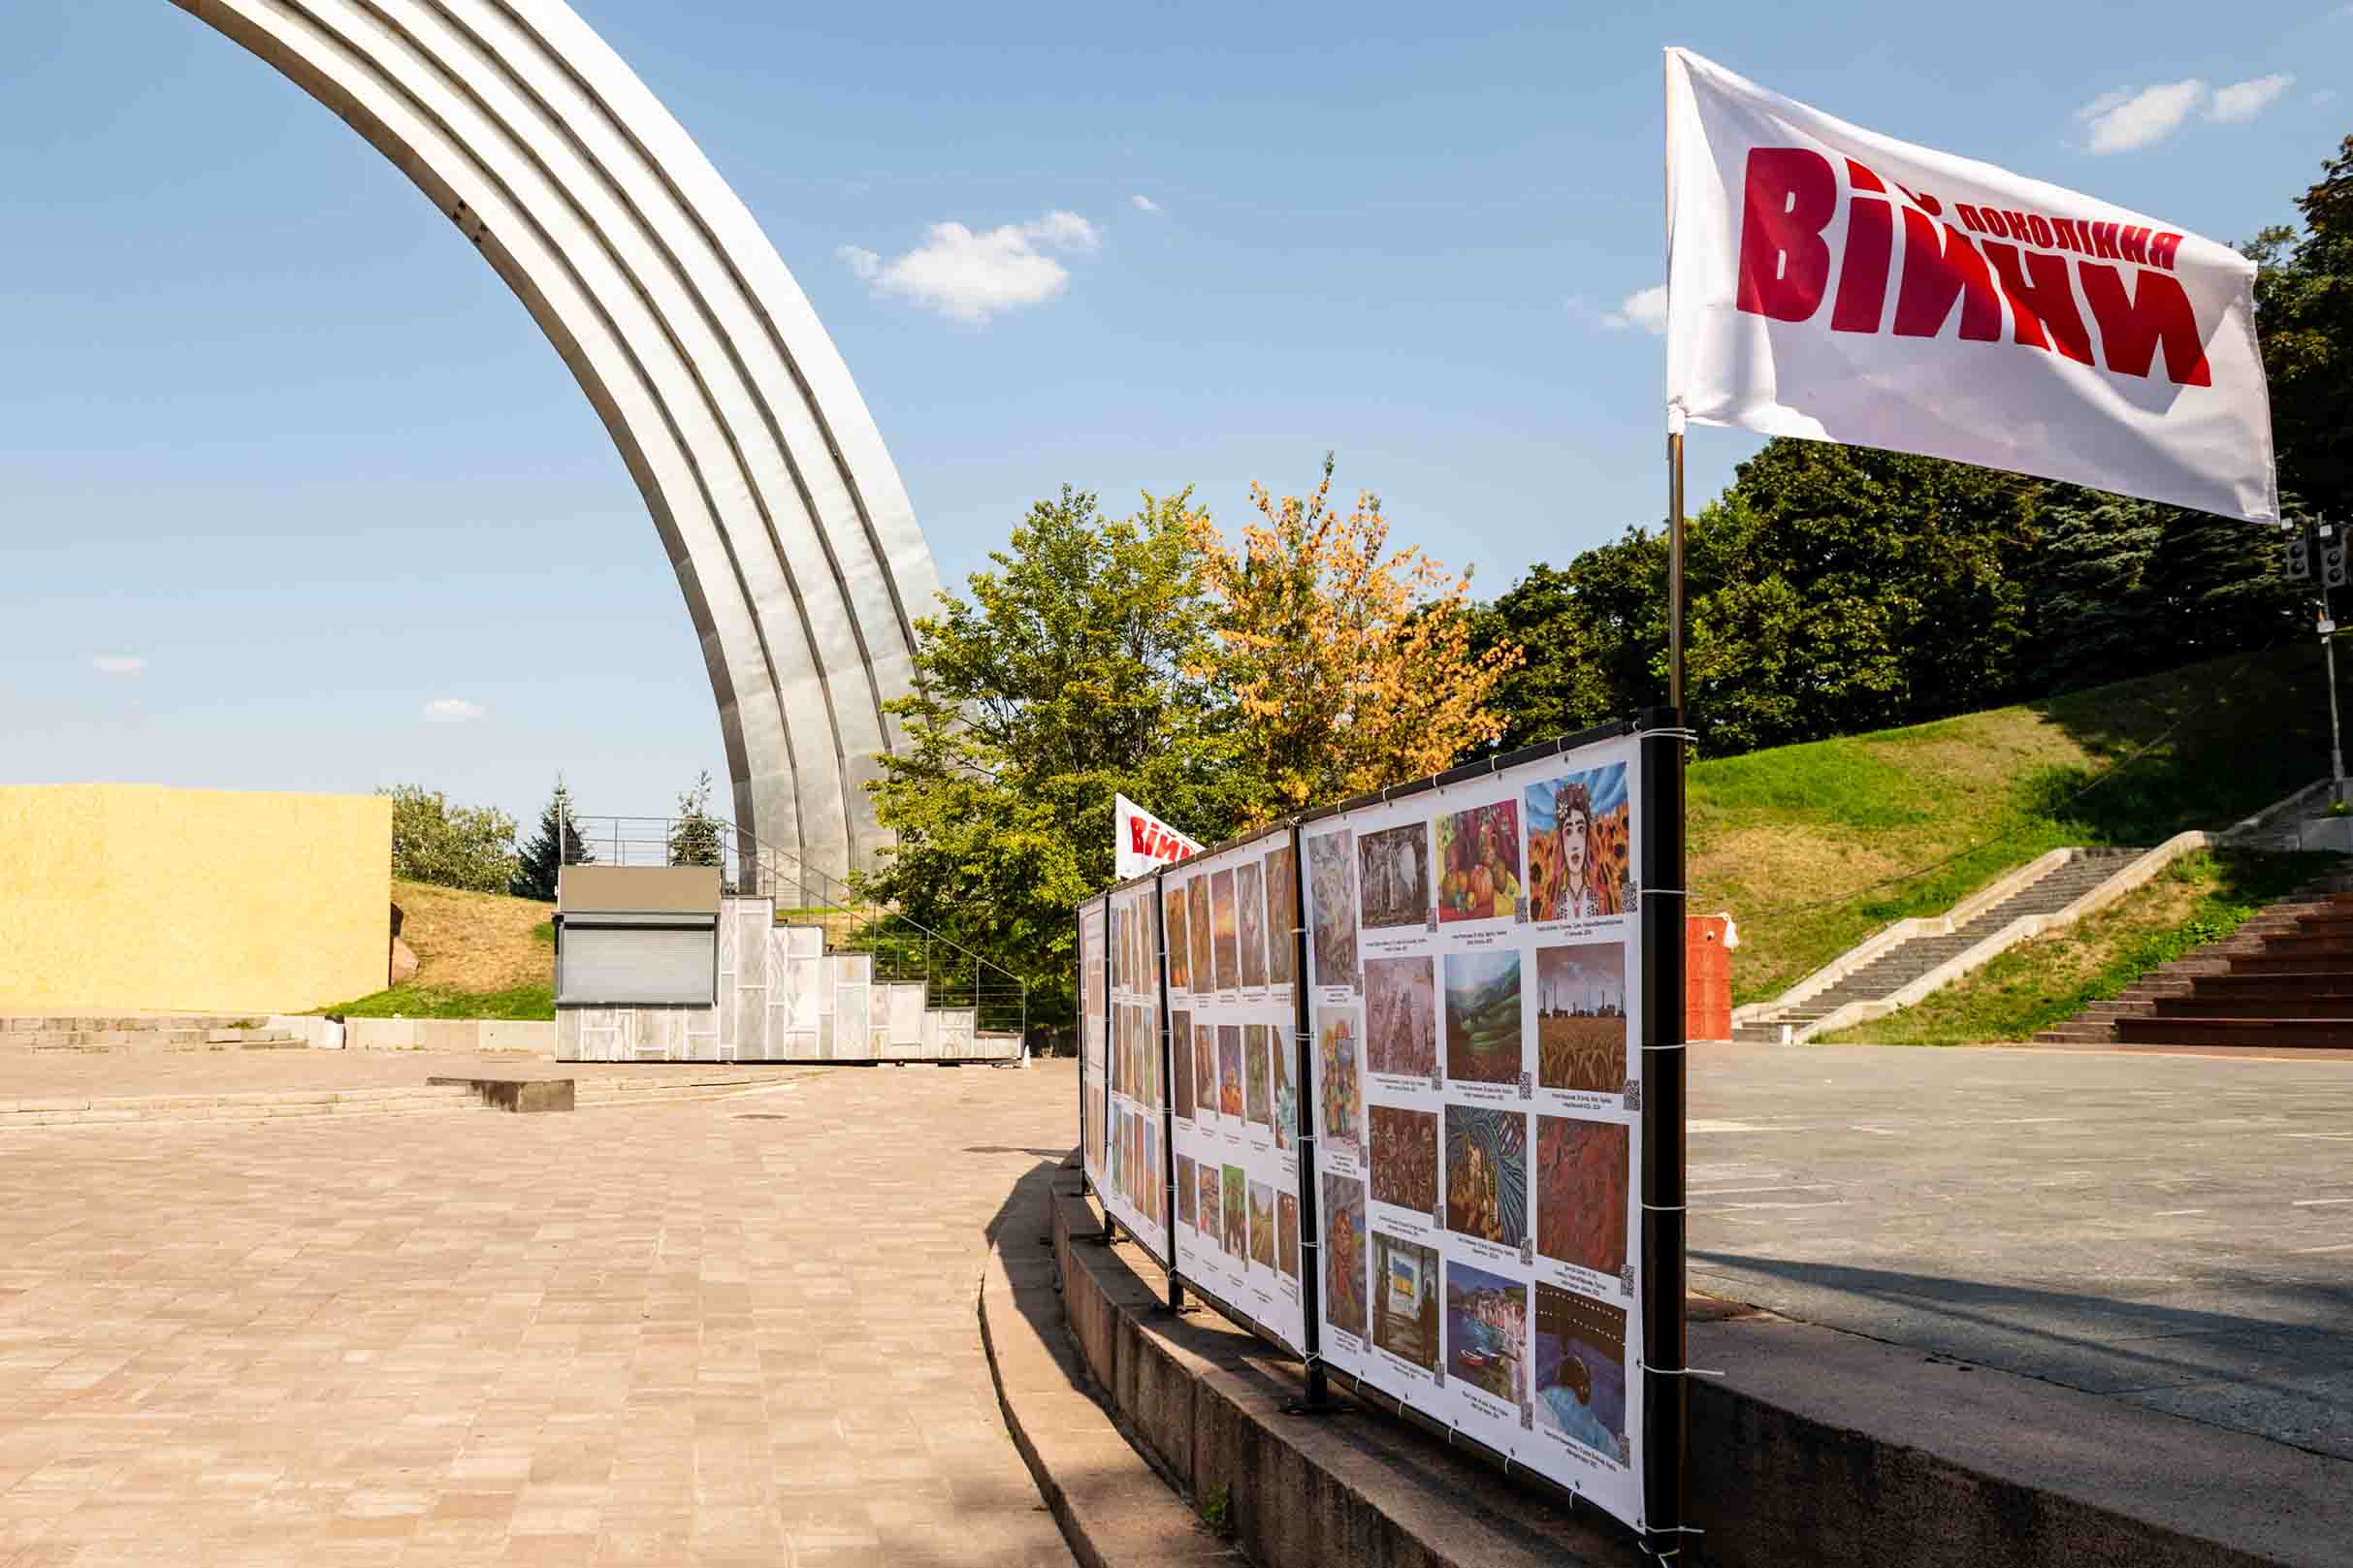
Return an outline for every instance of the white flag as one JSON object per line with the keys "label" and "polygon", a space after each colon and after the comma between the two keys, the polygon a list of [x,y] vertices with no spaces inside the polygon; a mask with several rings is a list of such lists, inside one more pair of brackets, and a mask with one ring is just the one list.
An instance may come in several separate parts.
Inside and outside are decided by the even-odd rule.
{"label": "white flag", "polygon": [[1115,877],[1122,881],[1146,873],[1163,864],[1180,860],[1200,852],[1202,846],[1140,808],[1122,794],[1115,794]]}
{"label": "white flag", "polygon": [[1855,127],[1766,90],[1684,49],[1666,50],[1669,291],[1667,347],[1669,419],[1934,455],[2263,522],[2279,518],[2268,396],[2253,325],[2254,264],[2224,245],[2090,197]]}

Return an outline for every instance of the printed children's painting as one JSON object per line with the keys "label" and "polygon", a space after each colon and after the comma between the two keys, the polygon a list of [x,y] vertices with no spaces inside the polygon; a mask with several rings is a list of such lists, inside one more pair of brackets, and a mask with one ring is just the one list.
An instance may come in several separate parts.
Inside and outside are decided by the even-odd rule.
{"label": "printed children's painting", "polygon": [[1220,1112],[1220,1091],[1218,1079],[1218,1055],[1212,1026],[1200,1022],[1193,1026],[1193,1072],[1195,1075],[1194,1103],[1196,1118],[1214,1119]]}
{"label": "printed children's painting", "polygon": [[1428,1216],[1436,1209],[1438,1199],[1438,1120],[1436,1112],[1375,1104],[1368,1108],[1371,1166],[1370,1194],[1373,1200]]}
{"label": "printed children's painting", "polygon": [[1452,1080],[1517,1084],[1523,1072],[1522,1011],[1522,957],[1517,948],[1489,948],[1444,954],[1444,1014],[1447,1056],[1446,1076]]}
{"label": "printed children's painting", "polygon": [[1362,1180],[1326,1172],[1320,1175],[1319,1200],[1324,1231],[1322,1295],[1327,1320],[1336,1328],[1362,1337],[1368,1329],[1365,1189]]}
{"label": "printed children's painting", "polygon": [[1433,958],[1427,955],[1369,958],[1364,965],[1366,987],[1367,1067],[1370,1072],[1426,1077],[1437,1067],[1437,1031]]}
{"label": "printed children's painting", "polygon": [[1625,1465],[1631,1459],[1626,1433],[1626,1355],[1627,1314],[1624,1310],[1539,1281],[1535,1285],[1534,1382],[1537,1424],[1616,1463]]}
{"label": "printed children's painting", "polygon": [[1437,819],[1438,911],[1441,923],[1515,917],[1521,892],[1519,802],[1503,801],[1446,816]]}
{"label": "printed children's painting", "polygon": [[1344,829],[1305,841],[1313,917],[1312,938],[1316,983],[1323,987],[1353,988],[1357,980],[1357,916],[1353,831]]}
{"label": "printed children's painting", "polygon": [[1163,897],[1166,913],[1164,927],[1168,948],[1169,984],[1175,990],[1190,990],[1191,984],[1188,957],[1188,931],[1185,915],[1185,899],[1181,886],[1172,886],[1165,890]]}
{"label": "printed children's painting", "polygon": [[1262,865],[1256,861],[1245,861],[1236,870],[1237,893],[1240,911],[1240,970],[1241,986],[1261,989],[1267,984],[1266,925],[1265,895]]}
{"label": "printed children's painting", "polygon": [[1240,1120],[1245,1115],[1245,1091],[1243,1077],[1242,1026],[1226,1024],[1217,1026],[1219,1072],[1219,1108],[1221,1114]]}
{"label": "printed children's painting", "polygon": [[1618,1275],[1628,1261],[1631,1140],[1626,1125],[1539,1114],[1537,1118],[1536,1177],[1537,1251],[1547,1257],[1605,1275]]}
{"label": "printed children's painting", "polygon": [[1517,1408],[1528,1397],[1529,1289],[1522,1282],[1451,1258],[1446,1261],[1446,1349],[1449,1374]]}
{"label": "printed children's painting", "polygon": [[1318,1052],[1319,1099],[1322,1109],[1321,1136],[1344,1142],[1356,1141],[1361,1112],[1361,1094],[1356,1048],[1357,1020],[1352,1008],[1318,1008],[1316,1016]]}
{"label": "printed children's painting", "polygon": [[1267,1025],[1253,1023],[1245,1026],[1244,1042],[1244,1061],[1246,1084],[1245,1119],[1273,1131],[1273,1103],[1269,1037],[1274,1032]]}
{"label": "printed children's painting", "polygon": [[1447,1229],[1457,1232],[1516,1250],[1527,1236],[1528,1198],[1527,1116],[1520,1111],[1452,1104],[1445,1107],[1444,1147]]}
{"label": "printed children's painting", "polygon": [[1189,955],[1199,955],[1192,965],[1195,989],[1206,992],[1214,989],[1209,879],[1205,875],[1196,875],[1186,885],[1186,901]]}
{"label": "printed children's painting", "polygon": [[1624,763],[1531,784],[1524,793],[1528,813],[1531,917],[1537,920],[1599,917],[1624,913],[1630,856],[1630,808]]}
{"label": "printed children's painting", "polygon": [[1210,875],[1213,969],[1216,989],[1226,991],[1238,988],[1240,980],[1238,912],[1234,871],[1228,869]]}
{"label": "printed children's painting", "polygon": [[1628,1018],[1624,943],[1610,942],[1536,947],[1538,1082],[1549,1089],[1619,1094],[1628,1080]]}
{"label": "printed children's painting", "polygon": [[1362,923],[1366,930],[1426,926],[1431,906],[1429,833],[1426,824],[1418,823],[1363,834],[1358,841]]}
{"label": "printed children's painting", "polygon": [[1372,1281],[1374,1293],[1372,1337],[1377,1346],[1427,1370],[1436,1368],[1440,1323],[1438,1256],[1433,1247],[1375,1232],[1373,1237]]}
{"label": "printed children's painting", "polygon": [[1172,1087],[1174,1092],[1174,1112],[1179,1119],[1192,1120],[1195,1116],[1195,1073],[1192,1059],[1193,1027],[1189,1010],[1173,1010],[1171,1016]]}
{"label": "printed children's painting", "polygon": [[1269,980],[1275,986],[1286,986],[1295,982],[1298,915],[1294,851],[1287,844],[1264,856],[1267,897],[1269,912],[1268,932]]}
{"label": "printed children's painting", "polygon": [[1251,1262],[1273,1271],[1276,1266],[1274,1195],[1272,1183],[1254,1182],[1249,1183],[1249,1249]]}

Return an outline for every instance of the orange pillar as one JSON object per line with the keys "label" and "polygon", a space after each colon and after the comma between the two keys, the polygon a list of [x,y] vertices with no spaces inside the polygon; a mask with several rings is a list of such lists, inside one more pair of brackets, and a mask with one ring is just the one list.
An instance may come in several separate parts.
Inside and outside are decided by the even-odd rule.
{"label": "orange pillar", "polygon": [[1720,915],[1687,916],[1686,984],[1687,988],[1686,1040],[1700,1042],[1727,1041],[1731,1039],[1730,970],[1726,917]]}

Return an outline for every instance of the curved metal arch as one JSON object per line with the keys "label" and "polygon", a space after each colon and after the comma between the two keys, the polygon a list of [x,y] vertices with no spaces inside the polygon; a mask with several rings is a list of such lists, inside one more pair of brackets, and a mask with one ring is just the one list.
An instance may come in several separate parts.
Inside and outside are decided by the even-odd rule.
{"label": "curved metal arch", "polygon": [[897,471],[839,353],[756,219],[672,115],[564,0],[170,0],[271,64],[356,129],[456,223],[529,309],[596,406],[644,496],[688,601],[718,702],[738,823],[831,877],[870,865],[886,839],[862,786],[902,738],[882,706],[911,688],[915,617],[927,611],[939,583]]}

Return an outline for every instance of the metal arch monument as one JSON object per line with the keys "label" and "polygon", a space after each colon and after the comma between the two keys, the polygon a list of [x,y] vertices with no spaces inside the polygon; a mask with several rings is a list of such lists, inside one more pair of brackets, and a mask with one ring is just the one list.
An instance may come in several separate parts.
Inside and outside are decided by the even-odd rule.
{"label": "metal arch monument", "polygon": [[830,877],[870,864],[886,837],[861,787],[901,739],[882,704],[910,688],[914,617],[929,610],[938,575],[901,481],[842,358],[757,220],[673,116],[564,0],[170,0],[271,64],[337,113],[414,181],[476,246],[522,301],[588,393],[641,490],[684,591],[718,701],[738,825]]}

